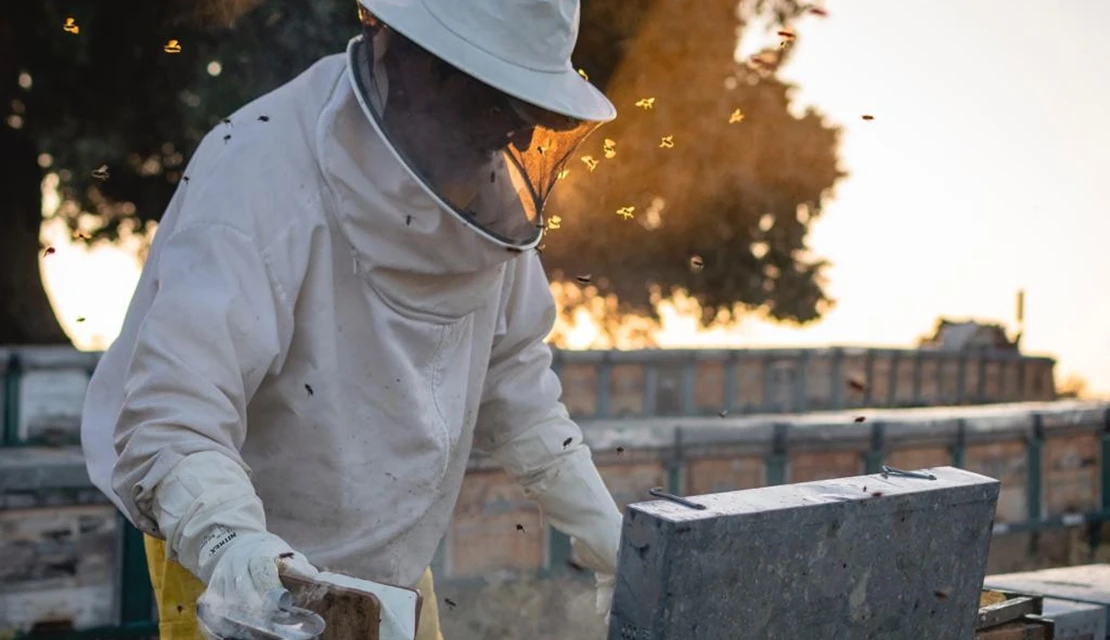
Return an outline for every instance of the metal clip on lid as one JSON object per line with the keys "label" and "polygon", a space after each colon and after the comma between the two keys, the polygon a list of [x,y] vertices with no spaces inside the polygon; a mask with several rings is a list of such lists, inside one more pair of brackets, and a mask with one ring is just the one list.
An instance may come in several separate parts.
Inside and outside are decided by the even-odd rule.
{"label": "metal clip on lid", "polygon": [[937,480],[936,476],[930,473],[910,471],[906,471],[883,465],[882,468],[882,474],[884,477],[889,475],[912,478],[931,480]]}
{"label": "metal clip on lid", "polygon": [[649,490],[649,494],[653,496],[674,502],[693,509],[702,510],[707,509],[706,505],[693,502],[687,499],[667,492],[662,489],[662,487],[656,487]]}

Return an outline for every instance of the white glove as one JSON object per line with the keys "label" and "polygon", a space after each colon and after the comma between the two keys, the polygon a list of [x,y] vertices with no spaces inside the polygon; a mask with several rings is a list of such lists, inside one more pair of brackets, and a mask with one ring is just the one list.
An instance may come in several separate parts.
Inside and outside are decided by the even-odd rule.
{"label": "white glove", "polygon": [[623,517],[597,470],[586,447],[579,446],[531,481],[523,484],[524,492],[539,503],[547,520],[556,528],[572,538],[572,549],[578,564],[595,572],[597,591],[595,604],[599,615],[604,615],[607,623],[613,592]]}
{"label": "white glove", "polygon": [[[318,572],[303,555],[295,552],[281,539],[271,534],[263,532],[237,535],[214,555],[215,561],[206,589],[197,602],[219,614],[232,609],[265,619],[278,610],[290,608],[293,598],[280,581],[279,570],[307,579],[313,579]],[[230,530],[223,529],[223,533],[230,534]],[[225,539],[219,536],[215,540]]]}
{"label": "white glove", "polygon": [[[612,562],[596,553],[575,537],[572,541],[572,553],[579,566],[595,569],[595,606],[597,614],[604,616],[606,626],[608,627],[615,583],[616,558],[614,554]],[[619,545],[619,528],[617,533]]]}
{"label": "white glove", "polygon": [[[488,438],[488,452],[521,486],[528,497],[538,502],[547,521],[557,529],[572,538],[572,548],[580,565],[595,572],[597,583],[596,605],[599,613],[608,616],[612,595],[623,517],[593,462],[590,450],[582,443],[582,431],[569,417],[564,405],[556,402],[543,417],[533,421],[529,427],[510,433],[509,437]],[[546,369],[544,380],[551,382],[556,391],[558,386],[550,371]],[[495,427],[504,422],[505,416],[496,415],[490,419]]]}
{"label": "white glove", "polygon": [[615,582],[615,575],[609,574],[595,574],[596,582],[596,599],[595,606],[599,615],[603,615],[606,627],[610,625],[610,615],[613,597]]}
{"label": "white glove", "polygon": [[189,455],[176,465],[154,489],[154,516],[166,540],[167,556],[179,562],[205,583],[206,587],[198,602],[216,613],[236,610],[266,619],[277,610],[291,605],[291,596],[279,580],[279,567],[293,575],[310,579],[319,572],[301,555],[280,538],[266,531],[263,507],[245,471],[235,462],[218,452],[208,451]]}

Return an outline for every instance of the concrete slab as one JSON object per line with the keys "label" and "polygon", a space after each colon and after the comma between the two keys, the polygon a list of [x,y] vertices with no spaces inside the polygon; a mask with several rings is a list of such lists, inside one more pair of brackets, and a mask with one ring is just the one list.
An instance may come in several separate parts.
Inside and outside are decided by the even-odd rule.
{"label": "concrete slab", "polygon": [[879,474],[689,497],[707,508],[699,510],[666,500],[629,505],[626,515],[608,640],[732,640],[738,637],[769,639],[819,638],[823,640],[972,638],[1000,483],[994,479],[950,467],[931,469],[934,480]]}

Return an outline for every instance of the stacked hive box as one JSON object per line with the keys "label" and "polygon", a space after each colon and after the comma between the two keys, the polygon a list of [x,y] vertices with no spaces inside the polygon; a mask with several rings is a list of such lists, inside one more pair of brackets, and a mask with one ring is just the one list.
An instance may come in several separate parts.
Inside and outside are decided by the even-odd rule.
{"label": "stacked hive box", "polygon": [[[946,353],[912,350],[847,349],[838,348],[778,350],[672,350],[555,352],[554,366],[563,384],[563,399],[574,418],[593,419],[639,416],[716,415],[723,411],[735,414],[807,412],[867,407],[886,408],[1047,401],[1054,399],[1054,360],[996,351]],[[0,349],[0,416],[4,416],[1,444],[20,442],[74,442],[88,378],[97,363],[98,354],[53,347],[43,348]]]}
{"label": "stacked hive box", "polygon": [[1054,362],[1047,358],[1025,357],[1008,352],[984,351],[950,353],[914,350],[836,349],[752,350],[704,350],[556,352],[555,365],[564,386],[564,402],[575,417],[596,418],[660,415],[713,415],[725,410],[734,413],[785,413],[865,407],[902,407],[943,406],[1053,400],[1054,396]]}
{"label": "stacked hive box", "polygon": [[[1002,484],[995,527],[998,533],[1029,531],[1031,520],[1060,526],[1082,524],[1087,516],[1101,512],[1100,440],[1107,427],[1108,405],[1096,403],[1057,402],[946,409],[867,410],[865,422],[856,422],[857,412],[780,416],[627,419],[583,422],[583,428],[603,476],[620,506],[649,499],[648,489],[659,485],[681,494],[696,495],[779,484],[853,476],[878,470],[882,464],[907,469],[952,465],[999,479]],[[475,576],[494,570],[558,569],[566,546],[540,526],[540,513],[508,477],[481,458],[474,460],[437,568],[445,578]]]}
{"label": "stacked hive box", "polygon": [[[578,415],[602,472],[620,505],[647,499],[653,485],[693,494],[854,475],[872,470],[881,462],[904,468],[952,464],[1002,480],[998,519],[1002,529],[1042,516],[1056,523],[1076,523],[1101,509],[1100,449],[1107,422],[1107,405],[1057,402],[948,409],[881,409],[803,414],[736,415],[746,410],[785,411],[800,397],[809,410],[889,402],[969,397],[967,389],[1004,390],[1005,398],[1051,396],[1051,361],[1032,359],[982,366],[985,376],[959,375],[960,362],[922,356],[919,367],[866,350],[753,352],[649,352],[611,355],[607,365],[594,354],[558,354],[566,401]],[[96,363],[96,355],[49,349],[23,350],[4,378],[4,442],[43,441],[71,444],[57,448],[0,448],[0,558],[15,558],[0,570],[0,622],[24,627],[35,621],[67,620],[81,627],[115,622],[123,594],[119,590],[123,525],[108,502],[89,485],[76,441],[87,376]],[[473,459],[451,528],[434,563],[440,579],[460,579],[496,573],[562,569],[569,551],[566,539],[542,526],[539,511],[506,476],[484,459]],[[865,385],[848,383],[862,374]],[[625,418],[596,419],[596,413]],[[889,393],[907,386],[915,392]]]}
{"label": "stacked hive box", "polygon": [[[662,485],[677,493],[698,494],[855,475],[875,471],[881,463],[907,469],[952,464],[1002,480],[995,529],[1019,531],[1030,519],[1074,525],[1101,513],[1100,439],[1106,430],[1110,404],[1058,402],[981,407],[868,411],[866,422],[855,422],[856,412],[779,416],[626,419],[583,423],[584,432],[603,476],[619,504],[648,500],[648,488]],[[0,557],[18,559],[6,566],[0,594],[0,621],[18,609],[24,622],[57,617],[89,624],[111,622],[117,589],[108,580],[116,568],[122,525],[88,483],[79,451],[71,447],[7,449],[0,458],[0,491],[5,509],[0,513]],[[441,580],[486,577],[499,572],[528,572],[563,569],[569,551],[565,539],[542,526],[539,510],[489,459],[474,456],[451,527],[434,565]]]}
{"label": "stacked hive box", "polygon": [[6,628],[26,629],[36,624],[67,623],[79,628],[114,622],[117,609],[118,574],[122,523],[114,507],[89,483],[80,452],[72,448],[23,450],[0,447],[0,559],[0,633]]}

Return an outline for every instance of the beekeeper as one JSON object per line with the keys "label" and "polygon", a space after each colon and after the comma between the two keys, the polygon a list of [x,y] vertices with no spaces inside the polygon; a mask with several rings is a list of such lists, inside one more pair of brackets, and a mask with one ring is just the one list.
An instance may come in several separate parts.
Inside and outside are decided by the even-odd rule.
{"label": "beekeeper", "polygon": [[602,122],[615,118],[614,106],[570,65],[580,17],[578,0],[359,0],[363,28],[344,54],[325,57],[292,81],[242,108],[203,139],[165,213],[119,337],[103,357],[88,389],[82,434],[91,477],[145,534],[164,637],[194,637],[197,597],[269,607],[281,589],[276,567],[309,576],[324,567],[379,582],[420,588],[426,599],[419,638],[440,637],[429,564],[448,527],[472,448],[489,453],[538,501],[548,522],[574,539],[579,561],[598,575],[598,607],[607,612],[622,518],[565,408],[545,338],[553,326],[556,310],[536,248],[543,229],[543,204],[578,144]]}

